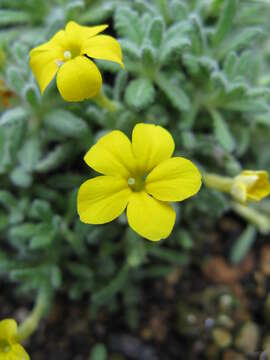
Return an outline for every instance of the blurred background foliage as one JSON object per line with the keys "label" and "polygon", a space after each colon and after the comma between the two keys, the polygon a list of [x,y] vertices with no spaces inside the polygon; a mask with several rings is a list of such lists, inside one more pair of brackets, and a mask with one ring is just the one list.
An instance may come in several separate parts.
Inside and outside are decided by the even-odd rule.
{"label": "blurred background foliage", "polygon": [[[93,175],[83,161],[83,155],[102,134],[113,129],[120,129],[129,134],[136,123],[144,121],[159,124],[171,131],[176,143],[176,154],[190,158],[204,171],[235,177],[243,168],[270,170],[269,140],[270,136],[270,7],[267,1],[207,0],[121,0],[75,0],[0,0],[0,89],[1,103],[0,132],[0,274],[5,280],[16,284],[16,292],[33,298],[37,289],[45,286],[50,293],[65,292],[73,299],[88,298],[90,314],[94,317],[101,305],[114,312],[121,306],[125,308],[127,325],[135,329],[138,321],[137,311],[142,297],[142,280],[165,277],[179,266],[188,266],[197,248],[202,252],[209,231],[224,214],[231,209],[231,199],[226,195],[203,188],[197,196],[177,206],[177,223],[170,238],[157,244],[141,239],[128,228],[125,217],[103,226],[84,225],[79,220],[76,209],[76,196],[79,185]],[[29,67],[28,56],[30,49],[47,40],[70,20],[87,25],[110,23],[108,32],[119,38],[124,55],[125,71],[110,62],[97,61],[104,78],[103,91],[118,104],[118,111],[109,112],[90,101],[81,103],[67,103],[61,100],[54,83],[42,97]],[[228,260],[236,263],[244,258],[256,236],[256,226],[244,224],[244,231],[229,250]],[[270,203],[267,199],[256,207],[270,220]],[[120,305],[118,294],[122,295]]]}

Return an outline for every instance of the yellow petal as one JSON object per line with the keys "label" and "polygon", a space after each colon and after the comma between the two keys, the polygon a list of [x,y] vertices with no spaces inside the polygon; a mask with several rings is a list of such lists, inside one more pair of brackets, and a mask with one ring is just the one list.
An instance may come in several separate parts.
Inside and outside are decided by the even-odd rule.
{"label": "yellow petal", "polygon": [[67,23],[65,30],[67,36],[70,42],[81,42],[89,38],[94,36],[99,33],[105,30],[105,29],[109,26],[105,24],[96,26],[89,26],[91,27],[86,26],[82,26],[73,21],[71,21]]}
{"label": "yellow petal", "polygon": [[30,54],[30,66],[39,85],[42,94],[53,79],[58,69],[57,61],[60,61],[62,56],[59,50],[41,50],[37,51],[34,49]]}
{"label": "yellow petal", "polygon": [[110,36],[106,35],[99,35],[89,39],[83,43],[82,53],[87,54],[90,58],[100,59],[104,60],[111,61],[118,63],[123,67],[124,67],[122,60],[122,53],[120,45],[117,40]]}
{"label": "yellow petal", "polygon": [[126,181],[120,177],[106,176],[99,176],[89,180],[82,184],[78,193],[77,205],[80,218],[82,222],[92,224],[103,224],[111,221],[118,217],[126,208],[131,191],[128,187]]}
{"label": "yellow petal", "polygon": [[98,69],[94,63],[90,60],[83,56],[78,56],[62,65],[59,70],[57,76],[57,86],[61,95],[65,101],[79,101],[96,96],[100,92],[102,84],[102,80],[101,75]]}
{"label": "yellow petal", "polygon": [[17,333],[17,324],[15,320],[11,319],[7,319],[0,321],[0,338],[8,340],[13,339],[16,337]]}
{"label": "yellow petal", "polygon": [[68,42],[67,43],[67,38],[65,32],[66,31],[60,30],[47,42],[36,47],[30,51],[30,56],[35,53],[38,52],[42,51],[55,50],[53,51],[62,50],[66,49]]}
{"label": "yellow petal", "polygon": [[10,353],[8,353],[8,360],[30,360],[30,358],[29,356],[24,349],[20,344],[14,344],[16,345],[12,345],[12,347],[10,351]]}
{"label": "yellow petal", "polygon": [[171,206],[167,203],[155,199],[144,192],[134,192],[131,197],[128,204],[127,211],[127,216],[128,222],[131,228],[141,236],[153,241],[156,241],[167,238],[170,234],[173,228],[175,221],[175,212]]}
{"label": "yellow petal", "polygon": [[116,130],[104,136],[93,146],[90,149],[86,154],[84,158],[85,162],[92,168],[96,171],[106,175],[112,175],[121,176],[127,179],[134,171],[136,167],[135,160],[133,155],[130,141],[126,135],[120,131]]}
{"label": "yellow petal", "polygon": [[246,170],[241,173],[241,175],[246,176],[257,176],[258,178],[254,185],[247,189],[247,198],[248,200],[252,200],[259,201],[266,197],[270,194],[270,184],[268,178],[268,173],[265,171],[252,171]]}
{"label": "yellow petal", "polygon": [[146,178],[145,187],[146,191],[157,199],[164,201],[181,201],[196,194],[199,190],[201,186],[201,176],[196,166],[190,161],[181,157],[175,157],[167,160],[156,166]]}
{"label": "yellow petal", "polygon": [[155,166],[165,160],[169,159],[173,153],[174,149],[174,141],[172,137],[169,132],[160,126],[158,126],[151,124],[146,124],[140,123],[135,126],[133,130],[132,137],[132,145],[133,151],[139,166],[140,172],[143,174],[150,172]]}
{"label": "yellow petal", "polygon": [[231,189],[231,194],[237,201],[245,203],[247,199],[247,187],[244,183],[237,181],[235,181],[232,186]]}

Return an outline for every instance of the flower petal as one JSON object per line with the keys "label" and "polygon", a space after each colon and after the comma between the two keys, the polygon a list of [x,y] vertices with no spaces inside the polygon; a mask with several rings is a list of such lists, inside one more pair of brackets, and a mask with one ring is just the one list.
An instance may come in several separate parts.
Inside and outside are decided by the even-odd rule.
{"label": "flower petal", "polygon": [[156,241],[167,238],[170,234],[173,228],[175,221],[176,214],[172,207],[168,203],[157,200],[150,196],[143,191],[141,192],[134,192],[131,197],[128,204],[127,209],[127,216],[128,222],[131,228],[141,236],[153,241]]}
{"label": "flower petal", "polygon": [[242,175],[246,176],[250,176],[254,175],[258,176],[258,179],[254,185],[250,188],[248,188],[247,193],[248,199],[252,200],[259,201],[266,197],[270,194],[270,184],[268,178],[268,172],[266,171],[254,171],[246,170],[242,172]]}
{"label": "flower petal", "polygon": [[136,167],[135,159],[133,155],[130,141],[126,135],[122,131],[115,130],[104,136],[93,146],[90,149],[85,155],[84,159],[88,166],[92,168],[96,171],[106,175],[112,175],[121,176],[127,179]]}
{"label": "flower petal", "polygon": [[30,358],[29,356],[24,349],[20,344],[15,344],[14,346],[13,344],[10,353],[9,355],[8,353],[8,359],[11,360],[30,360]]}
{"label": "flower petal", "polygon": [[5,319],[1,321],[0,322],[0,338],[9,340],[15,338],[17,334],[17,324],[15,320],[11,319]]}
{"label": "flower petal", "polygon": [[196,194],[199,190],[201,186],[201,176],[196,166],[190,161],[181,157],[175,157],[167,160],[156,166],[146,178],[145,187],[146,191],[157,199],[164,201],[181,201]]}
{"label": "flower petal", "polygon": [[86,54],[90,57],[97,59],[107,60],[108,61],[112,61],[118,63],[123,67],[124,67],[122,60],[122,53],[120,45],[117,40],[110,36],[106,35],[99,35],[93,37],[89,39],[83,43],[82,54]]}
{"label": "flower petal", "polygon": [[132,137],[132,146],[134,154],[138,163],[139,168],[142,173],[145,174],[152,170],[155,166],[165,160],[169,159],[173,153],[174,149],[174,141],[172,137],[169,132],[160,126],[158,126],[151,124],[146,124],[140,123],[135,126],[133,130]]}
{"label": "flower petal", "polygon": [[57,76],[57,86],[61,95],[65,101],[79,101],[96,96],[100,92],[102,84],[102,80],[101,75],[98,69],[94,63],[90,60],[83,56],[78,56],[62,65],[59,70]]}
{"label": "flower petal", "polygon": [[103,224],[111,221],[120,216],[127,206],[129,196],[131,195],[131,191],[125,180],[119,177],[107,176],[98,176],[98,177],[88,180],[81,185],[78,193],[77,206],[81,221],[85,223],[96,224]]}
{"label": "flower petal", "polygon": [[30,53],[30,66],[40,87],[41,93],[43,93],[56,74],[58,70],[57,60],[60,60],[61,55],[59,50],[41,50],[39,51],[34,51]]}
{"label": "flower petal", "polygon": [[86,26],[82,26],[73,21],[69,21],[71,22],[68,22],[65,28],[66,33],[69,40],[69,41],[74,42],[82,41],[89,38],[94,36],[99,33],[105,30],[105,29],[109,26],[105,24],[96,26],[89,26],[91,27]]}
{"label": "flower petal", "polygon": [[65,32],[66,31],[60,30],[47,42],[38,46],[31,50],[30,55],[30,56],[35,53],[38,52],[42,51],[55,50],[64,50],[67,46],[67,40]]}

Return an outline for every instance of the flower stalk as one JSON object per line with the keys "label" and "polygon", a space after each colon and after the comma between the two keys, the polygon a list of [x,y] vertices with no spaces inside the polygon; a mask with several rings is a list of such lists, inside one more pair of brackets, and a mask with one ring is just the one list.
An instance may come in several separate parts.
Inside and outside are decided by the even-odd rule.
{"label": "flower stalk", "polygon": [[204,173],[203,176],[203,181],[205,185],[209,188],[215,189],[220,191],[223,192],[230,192],[233,184],[233,178],[225,177],[219,175],[207,173]]}
{"label": "flower stalk", "polygon": [[115,102],[109,99],[104,93],[105,92],[100,92],[100,94],[94,98],[93,97],[93,101],[100,107],[103,108],[109,112],[116,112],[118,109],[118,104]]}
{"label": "flower stalk", "polygon": [[23,323],[19,326],[18,331],[17,338],[19,342],[23,341],[29,338],[34,332],[38,327],[40,321],[47,309],[49,301],[48,294],[46,290],[43,290],[39,293],[35,306],[30,314]]}
{"label": "flower stalk", "polygon": [[239,215],[249,222],[254,224],[262,234],[268,234],[270,231],[270,219],[266,216],[253,208],[243,205],[239,203],[233,202],[232,205],[232,209]]}

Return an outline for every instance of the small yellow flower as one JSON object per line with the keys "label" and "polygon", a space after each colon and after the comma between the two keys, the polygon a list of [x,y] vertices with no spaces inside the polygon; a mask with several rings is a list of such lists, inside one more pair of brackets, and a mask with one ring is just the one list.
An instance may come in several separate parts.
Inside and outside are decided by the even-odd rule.
{"label": "small yellow flower", "polygon": [[17,339],[17,331],[18,333],[17,323],[12,319],[7,319],[0,321],[0,360],[30,360],[28,355],[24,349],[19,343]]}
{"label": "small yellow flower", "polygon": [[100,224],[109,222],[120,216],[127,206],[127,219],[131,228],[140,235],[150,240],[156,241],[168,237],[171,232],[175,222],[175,212],[169,202],[181,201],[196,194],[199,190],[201,185],[201,176],[196,166],[190,161],[182,157],[171,157],[175,147],[173,138],[168,131],[158,125],[140,123],[135,126],[132,135],[132,144],[125,134],[117,130],[111,132],[100,139],[86,154],[84,158],[87,165],[103,175],[91,179],[82,184],[78,193],[78,212],[83,223]]}
{"label": "small yellow flower", "polygon": [[88,27],[79,25],[72,21],[66,25],[65,30],[61,30],[54,35],[51,40],[31,50],[30,55],[30,66],[37,80],[42,94],[57,73],[56,83],[60,93],[64,100],[69,101],[79,101],[96,96],[100,92],[102,84],[102,77],[96,65],[91,59],[101,59],[111,61],[118,63],[123,67],[121,49],[119,44],[113,37],[106,35],[97,35],[108,27],[108,25],[103,25]]}
{"label": "small yellow flower", "polygon": [[237,176],[233,179],[233,183],[231,189],[231,193],[234,198],[241,202],[245,202],[249,200],[258,201],[262,200],[262,199],[270,194],[270,184],[268,178],[268,173],[265,171],[258,171],[244,170],[241,174]]}

